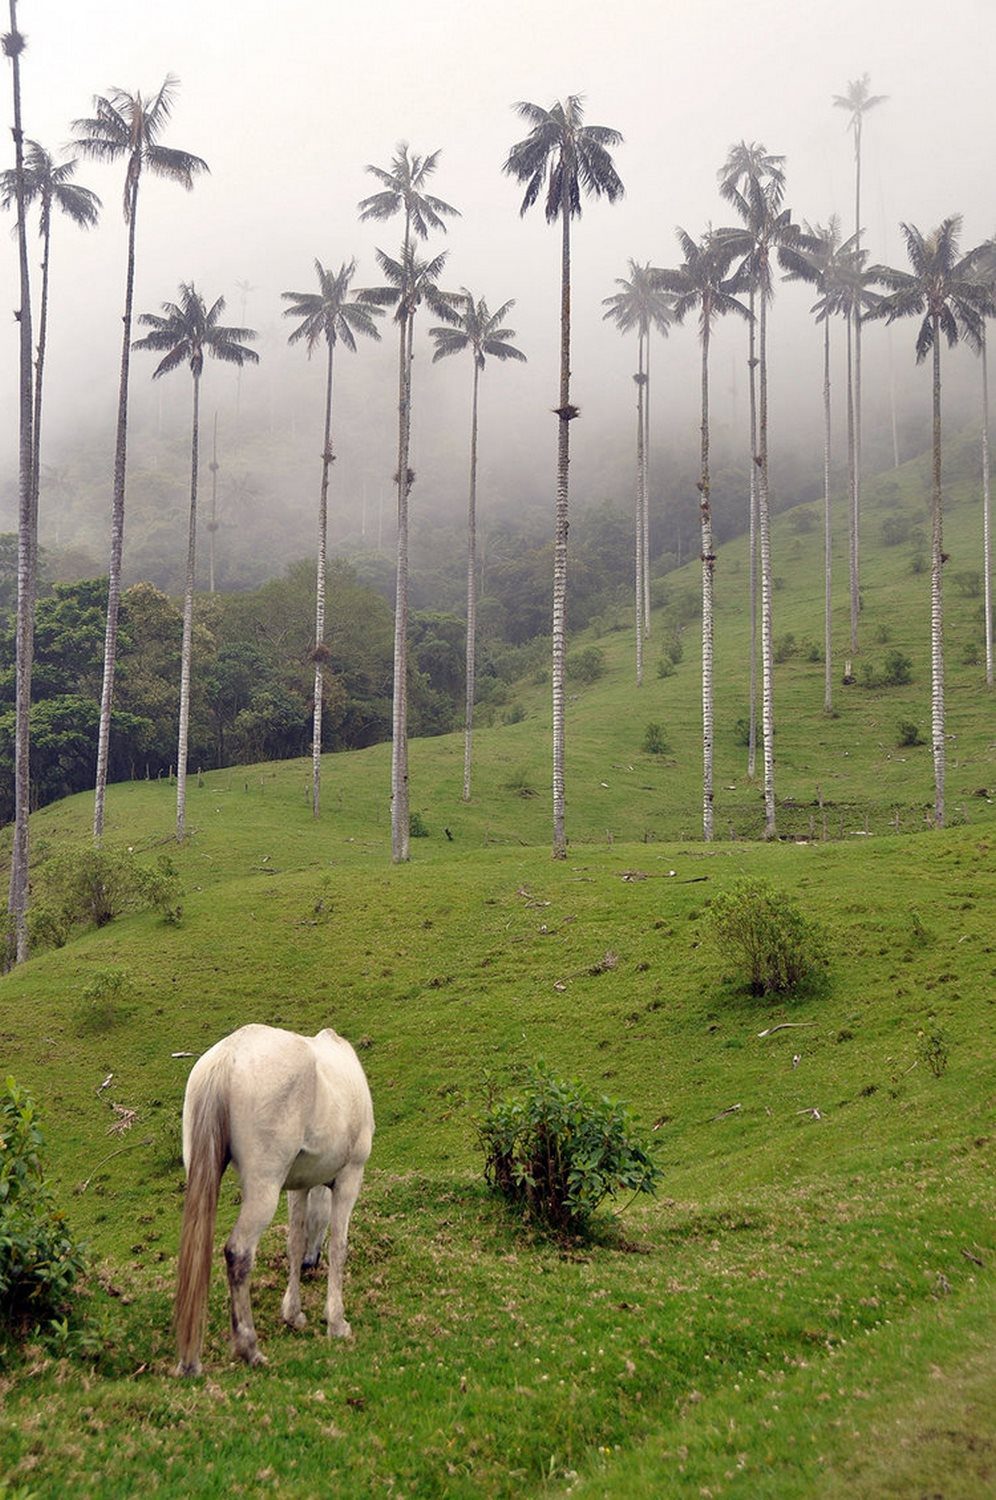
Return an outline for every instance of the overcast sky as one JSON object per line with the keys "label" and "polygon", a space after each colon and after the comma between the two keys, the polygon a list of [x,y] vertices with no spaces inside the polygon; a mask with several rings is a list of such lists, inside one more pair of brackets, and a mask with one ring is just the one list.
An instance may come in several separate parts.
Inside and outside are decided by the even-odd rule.
{"label": "overcast sky", "polygon": [[[575,237],[575,398],[593,422],[575,424],[576,460],[597,462],[598,414],[630,401],[632,354],[602,317],[601,302],[632,258],[668,265],[679,259],[673,231],[678,223],[694,234],[731,216],[716,193],[716,172],[732,142],[746,137],[787,156],[788,202],[797,218],[823,222],[834,211],[852,228],[853,161],[846,115],[830,102],[863,72],[889,101],[868,117],[865,133],[865,222],[872,258],[901,263],[900,219],[931,228],[949,213],[964,212],[966,249],[996,229],[996,121],[992,80],[996,41],[995,0],[940,6],[933,0],[740,0],[505,0],[338,3],[334,0],[139,0],[20,0],[17,19],[29,42],[22,69],[25,132],[54,150],[71,139],[70,123],[112,86],[153,94],[169,71],[181,81],[167,142],[202,155],[212,170],[189,195],[168,182],[142,183],[136,310],[155,309],[189,279],[210,299],[224,293],[232,322],[241,320],[240,281],[251,284],[245,318],[272,341],[271,382],[288,358],[279,292],[310,287],[314,257],[332,266],[356,255],[360,281],[376,282],[373,247],[396,248],[397,226],[357,223],[356,202],[376,187],[364,164],[388,164],[398,140],[442,155],[433,188],[463,214],[432,247],[450,251],[447,279],[497,303],[516,298],[511,320],[531,364],[488,374],[504,422],[513,419],[524,443],[548,439],[552,488],[557,340],[558,244],[538,210],[519,220],[520,189],[499,170],[510,145],[526,133],[510,106],[521,98],[547,105],[571,92],[584,95],[588,121],[617,127],[626,139],[615,158],[627,191],[622,203],[589,203]],[[54,251],[50,434],[59,443],[115,399],[125,247],[121,169],[81,162],[77,178],[105,199],[104,222],[87,236],[59,223]],[[786,289],[784,325],[796,330],[782,369],[784,397],[810,352],[803,330],[809,293]],[[681,413],[695,340],[692,328],[675,333],[657,366]],[[9,414],[0,453],[12,465],[17,339],[11,319],[0,347],[0,395]],[[423,403],[448,413],[457,379],[426,370]],[[4,308],[17,305],[13,242],[0,262]],[[8,65],[2,111],[10,119]],[[137,357],[132,378],[147,386]]]}

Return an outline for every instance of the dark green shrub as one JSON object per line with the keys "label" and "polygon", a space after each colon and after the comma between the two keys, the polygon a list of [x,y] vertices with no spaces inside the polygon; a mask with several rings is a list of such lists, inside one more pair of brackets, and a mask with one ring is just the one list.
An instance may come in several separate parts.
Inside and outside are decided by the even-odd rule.
{"label": "dark green shrub", "polygon": [[745,877],[717,897],[709,910],[709,918],[717,944],[725,955],[735,954],[742,961],[748,989],[755,995],[782,994],[807,986],[815,987],[825,974],[828,961],[827,943],[821,929],[803,915],[788,895],[777,891],[764,879]]}
{"label": "dark green shrub", "polygon": [[665,737],[662,725],[656,721],[647,724],[642,746],[644,752],[657,755],[662,755],[670,753],[670,746]]}
{"label": "dark green shrub", "polygon": [[795,636],[793,632],[787,632],[774,641],[773,654],[775,663],[784,663],[796,654],[797,648]]}
{"label": "dark green shrub", "polygon": [[416,810],[409,813],[409,836],[412,838],[424,838],[429,836],[430,831],[420,812]]}
{"label": "dark green shrub", "polygon": [[484,1175],[489,1185],[527,1214],[559,1233],[584,1234],[604,1199],[621,1191],[653,1192],[662,1175],[647,1146],[638,1138],[630,1115],[621,1104],[587,1093],[578,1082],[557,1080],[542,1064],[531,1069],[520,1091],[492,1102],[477,1131],[485,1158]]}
{"label": "dark green shrub", "polygon": [[920,733],[919,728],[915,722],[907,720],[901,720],[898,725],[897,732],[897,742],[900,747],[915,747],[924,743]]}
{"label": "dark green shrub", "polygon": [[750,742],[750,722],[748,718],[744,717],[740,717],[735,721],[734,728],[734,737],[735,743],[741,746],[749,746]]}
{"label": "dark green shrub", "polygon": [[604,652],[599,647],[589,646],[574,653],[567,658],[566,669],[568,677],[587,685],[593,683],[603,675],[605,668]]}
{"label": "dark green shrub", "polygon": [[57,1209],[43,1173],[41,1153],[44,1142],[36,1107],[30,1094],[9,1077],[0,1089],[0,1342],[18,1340],[46,1330],[69,1311],[76,1282],[84,1268],[83,1252],[69,1231],[63,1214]]}
{"label": "dark green shrub", "polygon": [[89,846],[45,860],[34,877],[34,896],[29,916],[30,941],[37,945],[62,946],[77,928],[102,927],[124,912],[153,909],[170,925],[179,923],[182,913],[180,878],[168,857],[162,854],[151,868],[140,865],[131,853]]}
{"label": "dark green shrub", "polygon": [[675,665],[671,659],[666,655],[662,655],[658,660],[656,670],[658,678],[662,679],[666,679],[674,675],[676,670]]}

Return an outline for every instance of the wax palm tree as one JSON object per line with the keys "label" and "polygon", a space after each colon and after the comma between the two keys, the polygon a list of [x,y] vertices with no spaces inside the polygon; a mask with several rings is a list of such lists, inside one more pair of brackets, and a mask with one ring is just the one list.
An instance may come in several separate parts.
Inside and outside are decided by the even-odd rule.
{"label": "wax palm tree", "polygon": [[205,161],[191,153],[162,145],[160,138],[171,116],[178,80],[169,74],[156,95],[150,99],[116,88],[94,99],[94,115],[73,122],[78,134],[73,144],[84,157],[101,162],[125,161],[123,211],[128,233],[123,329],[114,466],[108,600],[95,784],[94,838],[99,841],[103,833],[110,724],[115,670],[123,540],[127,442],[128,386],[135,265],[137,215],[140,183],[144,172],[171,180],[190,190],[196,174],[208,170]]}
{"label": "wax palm tree", "polygon": [[20,72],[20,60],[26,41],[17,28],[16,2],[9,0],[10,29],[2,38],[2,48],[12,65],[13,131],[15,150],[14,186],[16,203],[20,304],[16,315],[19,323],[19,496],[15,688],[15,818],[8,905],[12,929],[8,934],[4,963],[25,961],[28,951],[30,761],[29,734],[37,548],[33,466],[32,320],[27,245],[25,171]]}
{"label": "wax palm tree", "polygon": [[435,279],[446,259],[443,255],[430,262],[419,262],[414,254],[414,240],[426,240],[430,229],[446,231],[445,219],[459,214],[457,209],[427,192],[426,183],[438,166],[439,150],[425,156],[410,152],[407,143],[400,142],[389,169],[368,165],[366,169],[381,183],[381,190],[359,202],[360,221],[384,221],[403,214],[403,233],[400,257],[395,261],[377,252],[391,285],[363,295],[395,307],[399,334],[398,463],[397,467],[398,507],[395,627],[392,720],[392,859],[397,863],[408,860],[410,829],[407,730],[408,498],[411,481],[409,461],[411,409],[411,363],[415,313],[423,294],[418,290],[417,281],[436,292]]}
{"label": "wax palm tree", "polygon": [[509,300],[492,313],[485,299],[477,299],[464,287],[456,309],[458,320],[455,325],[430,328],[429,333],[435,344],[434,363],[450,355],[470,351],[473,366],[467,554],[467,595],[464,776],[462,798],[470,801],[471,788],[473,716],[476,678],[477,498],[478,415],[479,380],[488,359],[525,361],[526,356],[509,341],[516,336],[514,330],[501,325],[515,301]]}
{"label": "wax palm tree", "polygon": [[189,716],[199,457],[199,413],[200,383],[206,355],[241,368],[247,363],[258,363],[258,354],[246,346],[256,338],[255,330],[220,325],[219,320],[226,303],[219,297],[209,309],[192,283],[182,283],[179,289],[179,301],[162,303],[162,314],[141,314],[139,323],[151,331],[133,344],[135,349],[164,354],[152,375],[155,380],[186,363],[190,368],[193,384],[191,439],[191,467],[188,538],[182,636],[177,763],[177,802],[176,839],[182,843],[185,833],[185,797]]}
{"label": "wax palm tree", "polygon": [[[992,560],[991,531],[989,423],[989,407],[986,316],[982,316],[980,354],[982,407],[981,416],[982,446],[981,460],[982,476],[984,621],[986,685],[991,688],[993,684]],[[978,279],[989,287],[991,296],[996,297],[996,237],[978,247],[973,258],[973,270]]]}
{"label": "wax palm tree", "polygon": [[[842,240],[838,217],[832,216],[826,226],[806,224],[796,246],[781,247],[778,257],[788,280],[800,280],[817,288],[820,296],[811,310],[823,328],[824,489],[824,551],[825,573],[824,609],[824,712],[832,713],[832,527],[831,504],[831,349],[830,326],[833,315],[842,315],[848,319],[848,338],[850,351],[851,307],[855,299],[855,281],[859,278],[865,252],[858,250],[855,235]],[[848,388],[848,428],[853,433],[853,408]]]}
{"label": "wax palm tree", "polygon": [[944,560],[941,473],[941,340],[953,347],[961,333],[977,350],[981,348],[985,318],[996,312],[991,287],[978,277],[978,249],[964,256],[959,254],[960,215],[951,215],[927,235],[911,223],[901,225],[911,269],[906,271],[878,265],[872,269],[876,278],[890,290],[874,311],[874,316],[884,316],[890,322],[909,316],[920,319],[915,347],[917,364],[932,356],[932,509],[931,580],[931,692],[932,746],[935,790],[934,813],[936,826],[943,826],[945,815],[945,719],[942,568]]}
{"label": "wax palm tree", "polygon": [[[853,334],[854,476],[851,502],[853,511],[854,545],[855,551],[852,583],[851,650],[858,650],[858,602],[862,432],[861,336],[862,320],[861,310],[856,307],[852,313]],[[833,96],[833,106],[846,110],[849,116],[847,128],[853,133],[855,168],[854,231],[856,247],[860,251],[862,234],[861,201],[862,133],[864,116],[871,110],[886,101],[888,96],[870,94],[869,76],[866,72],[858,79],[849,81],[846,94]]]}
{"label": "wax palm tree", "polygon": [[610,127],[585,125],[582,98],[571,96],[547,109],[525,101],[514,106],[517,114],[532,127],[528,135],[511,148],[502,170],[526,187],[519,214],[524,215],[545,191],[544,211],[547,222],[561,224],[561,319],[559,400],[555,412],[558,418],[558,452],[555,517],[552,654],[553,858],[566,858],[564,794],[566,615],[566,567],[568,524],[569,423],[580,413],[570,400],[571,266],[571,219],[581,215],[582,195],[618,200],[624,190],[609,151],[623,141],[620,133]]}
{"label": "wax palm tree", "polygon": [[649,502],[650,392],[650,333],[655,330],[667,336],[673,317],[670,297],[654,285],[649,263],[642,265],[629,260],[630,279],[617,278],[616,283],[622,290],[602,300],[606,310],[602,318],[614,321],[621,334],[637,331],[638,353],[638,369],[634,377],[637,388],[637,446],[635,591],[636,605],[636,669],[637,685],[643,685],[643,641],[649,630],[650,614],[649,581]]}
{"label": "wax palm tree", "polygon": [[[39,211],[39,233],[42,243],[41,282],[38,306],[38,327],[35,366],[33,432],[34,455],[33,462],[34,483],[33,504],[37,511],[40,465],[40,442],[43,381],[47,339],[51,234],[53,209],[57,210],[80,228],[92,228],[98,221],[101,202],[96,193],[72,181],[77,163],[72,159],[59,165],[37,141],[27,141],[24,157],[24,197],[27,208],[37,203]],[[5,209],[16,205],[15,171],[0,172],[0,201]]]}
{"label": "wax palm tree", "polygon": [[655,286],[673,295],[672,312],[674,321],[681,323],[689,312],[697,309],[701,349],[701,472],[698,487],[700,495],[702,586],[703,837],[707,841],[713,838],[713,590],[715,563],[712,524],[709,461],[709,352],[712,327],[717,317],[732,314],[749,321],[751,312],[734,294],[742,288],[742,278],[727,275],[739,249],[738,238],[723,231],[708,230],[697,242],[680,226],[676,232],[685,260],[676,270],[656,269],[652,273]]}
{"label": "wax palm tree", "polygon": [[[757,533],[760,567],[761,601],[762,736],[764,773],[765,838],[773,838],[776,832],[774,758],[773,629],[772,607],[773,585],[770,550],[767,369],[767,307],[773,295],[772,254],[780,246],[793,243],[799,232],[788,210],[782,208],[785,180],[782,164],[785,157],[770,155],[762,144],[741,142],[731,149],[720,175],[720,194],[737,208],[743,226],[729,234],[739,236],[738,251],[742,256],[741,278],[751,295],[748,305],[752,313],[757,308],[757,402],[755,468]],[[751,717],[755,715],[756,671],[752,672]],[[753,757],[749,755],[749,774],[753,773]],[[752,348],[751,367],[755,356]]]}
{"label": "wax palm tree", "polygon": [[327,269],[316,258],[315,265],[319,288],[317,292],[283,292],[282,297],[291,303],[283,315],[301,320],[287,340],[292,344],[304,339],[309,356],[323,343],[326,351],[326,370],[322,464],[318,517],[315,647],[313,655],[315,669],[312,750],[312,809],[314,817],[319,817],[322,732],[323,668],[328,652],[324,642],[328,490],[330,467],[334,457],[332,442],[332,415],[334,352],[340,341],[351,353],[356,351],[355,333],[379,340],[380,335],[374,321],[382,310],[359,295],[350,301],[350,290],[356,260],[342,264],[337,274]]}

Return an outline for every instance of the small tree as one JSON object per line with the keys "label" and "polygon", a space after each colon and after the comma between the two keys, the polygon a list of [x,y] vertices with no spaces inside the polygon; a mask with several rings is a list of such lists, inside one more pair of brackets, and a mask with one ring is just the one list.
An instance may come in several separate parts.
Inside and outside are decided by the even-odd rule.
{"label": "small tree", "polygon": [[818,980],[825,971],[828,960],[826,940],[820,928],[801,913],[789,896],[775,890],[766,880],[746,876],[716,898],[709,911],[714,936],[724,955],[734,954],[742,960],[749,989],[753,995],[785,994]]}

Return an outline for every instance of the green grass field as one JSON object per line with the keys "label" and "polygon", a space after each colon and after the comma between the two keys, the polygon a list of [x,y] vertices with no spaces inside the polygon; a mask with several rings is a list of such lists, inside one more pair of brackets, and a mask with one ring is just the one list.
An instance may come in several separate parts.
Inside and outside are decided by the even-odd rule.
{"label": "green grass field", "polygon": [[[982,634],[968,573],[979,567],[978,510],[969,484],[953,488],[949,518],[949,828],[924,833],[933,790],[929,746],[899,747],[897,723],[912,719],[928,738],[927,577],[910,572],[913,544],[881,545],[881,517],[923,509],[921,467],[899,474],[899,493],[868,487],[862,662],[897,648],[913,661],[908,687],[836,687],[838,718],[822,715],[822,666],[798,652],[777,668],[779,844],[760,844],[760,786],[748,784],[734,723],[744,714],[744,545],[723,549],[717,572],[717,842],[701,845],[697,623],[688,622],[675,675],[654,675],[664,625],[656,619],[644,688],[635,692],[629,631],[604,631],[605,676],[573,694],[568,715],[568,861],[549,859],[547,686],[520,685],[521,721],[480,729],[473,802],[461,804],[462,737],[412,745],[412,801],[429,830],[404,868],[389,865],[389,748],[326,759],[322,822],[309,817],[306,762],[215,772],[189,783],[187,845],[171,846],[174,789],[165,781],[110,790],[107,842],[146,858],[170,850],[186,891],[181,925],[135,914],[37,956],[0,982],[0,1064],[44,1105],[52,1183],[92,1256],[85,1308],[100,1351],[65,1356],[39,1340],[0,1369],[0,1496],[260,1495],[523,1496],[984,1497],[996,1482],[992,1128],[996,929],[993,872],[996,719],[970,646]],[[361,1047],[379,1128],[352,1232],[345,1299],[355,1338],[330,1345],[320,1333],[320,1285],[305,1289],[310,1328],[295,1334],[280,1325],[284,1210],[263,1239],[254,1282],[256,1321],[270,1365],[256,1372],[230,1363],[220,1254],[201,1381],[171,1377],[170,1301],[182,1195],[178,1118],[190,1056],[249,1019],[311,1032],[330,1023]],[[558,1245],[515,1223],[484,1189],[474,1127],[491,1083],[538,1059],[630,1104],[656,1145],[665,1178],[658,1198],[630,1204],[590,1245]],[[744,872],[763,875],[827,928],[833,960],[826,994],[777,1003],[749,998],[708,923],[711,899]],[[822,541],[788,513],[775,530],[776,636],[821,639]],[[47,807],[32,822],[36,859],[87,844],[90,798]],[[652,757],[640,749],[648,721],[662,724],[670,752]],[[218,1244],[234,1219],[237,1182],[224,1181]],[[692,568],[667,580],[672,596],[696,589]],[[843,636],[846,586],[841,550],[838,578]]]}

